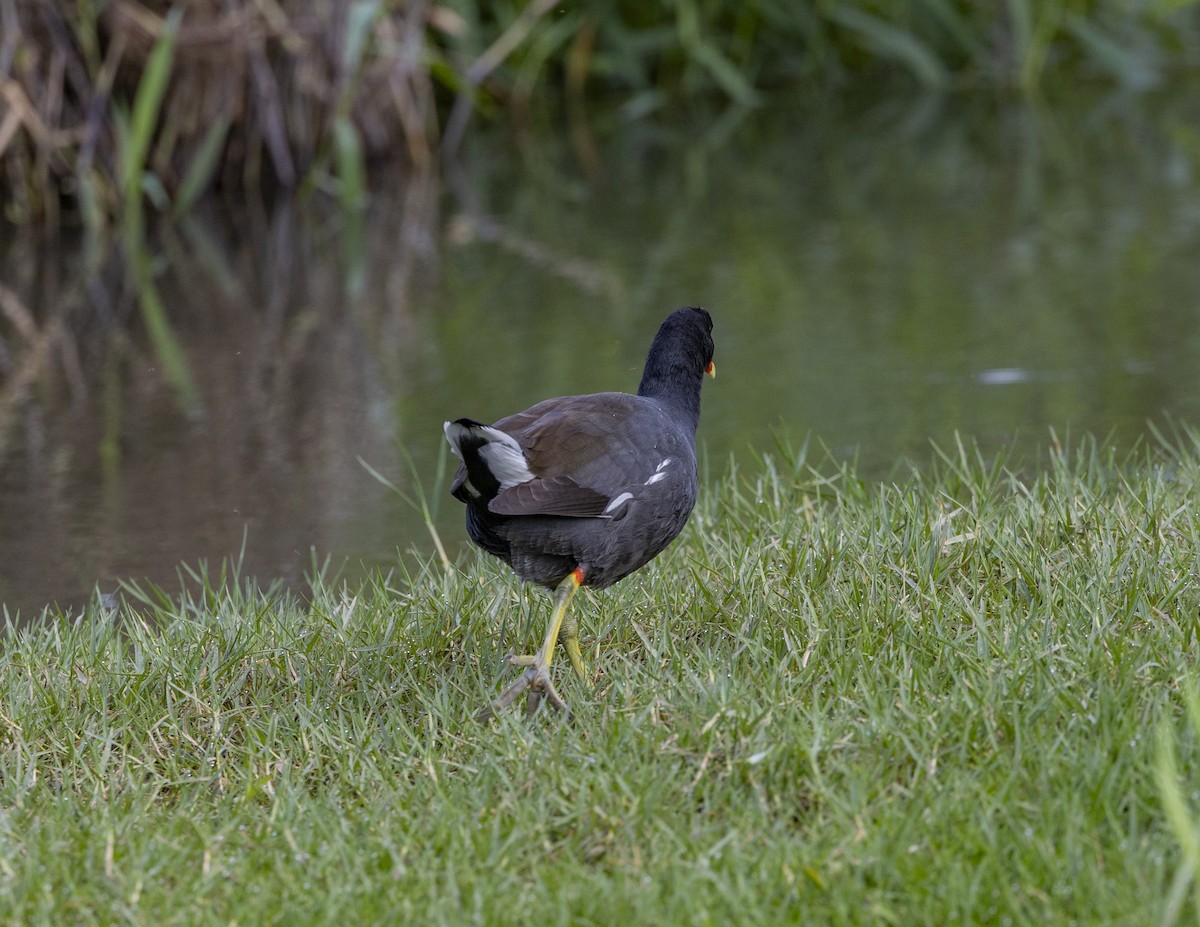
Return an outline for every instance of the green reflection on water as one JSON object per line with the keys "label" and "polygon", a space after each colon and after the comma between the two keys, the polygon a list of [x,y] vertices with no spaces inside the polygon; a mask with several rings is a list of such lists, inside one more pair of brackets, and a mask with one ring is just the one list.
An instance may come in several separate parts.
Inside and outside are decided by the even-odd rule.
{"label": "green reflection on water", "polygon": [[[393,562],[396,548],[433,548],[418,517],[357,465],[359,455],[403,486],[408,477],[401,444],[423,472],[434,472],[445,418],[495,419],[551,395],[635,387],[649,339],[666,312],[679,305],[704,304],[716,318],[718,380],[705,385],[701,438],[713,467],[771,445],[774,431],[817,437],[838,456],[858,456],[865,476],[883,476],[906,459],[928,461],[930,440],[949,445],[957,431],[1031,462],[1051,429],[1111,433],[1125,445],[1144,433],[1147,418],[1200,418],[1200,316],[1198,95],[1181,90],[1155,97],[1074,101],[1043,108],[947,98],[879,102],[868,94],[680,122],[597,129],[600,176],[587,181],[562,134],[546,130],[514,153],[508,136],[478,139],[467,160],[470,183],[492,222],[462,218],[449,194],[424,203],[411,187],[376,195],[359,226],[278,211],[262,225],[210,217],[167,242],[160,287],[205,409],[203,420],[187,420],[135,342],[117,375],[102,355],[84,366],[93,379],[82,422],[55,389],[34,400],[47,425],[40,445],[8,435],[0,494],[0,599],[27,607],[50,596],[79,599],[92,583],[129,575],[171,581],[176,563],[236,555],[248,525],[247,572],[301,584],[311,551],[370,562]],[[460,506],[444,499],[438,525],[451,546],[463,541]],[[43,546],[12,524],[49,526]]]}
{"label": "green reflection on water", "polygon": [[552,158],[489,180],[510,226],[569,255],[586,255],[610,282],[593,294],[487,242],[448,253],[443,271],[445,318],[438,334],[448,391],[470,402],[462,412],[487,418],[559,392],[633,385],[647,333],[663,311],[682,303],[703,302],[716,316],[720,379],[705,395],[704,437],[713,451],[737,453],[766,444],[772,427],[817,434],[835,449],[857,448],[876,473],[906,454],[925,460],[929,439],[947,442],[958,429],[994,446],[1018,439],[1044,444],[1049,425],[1116,433],[1124,441],[1142,432],[1145,420],[1169,410],[1186,417],[1196,412],[1200,205],[1195,154],[1173,140],[1193,113],[1185,102],[1164,100],[1131,111],[1098,105],[1067,111],[957,104],[876,106],[854,116],[832,109],[748,114],[728,143],[705,150],[703,136],[654,139],[629,132],[603,149],[605,180],[598,190],[568,183]]}

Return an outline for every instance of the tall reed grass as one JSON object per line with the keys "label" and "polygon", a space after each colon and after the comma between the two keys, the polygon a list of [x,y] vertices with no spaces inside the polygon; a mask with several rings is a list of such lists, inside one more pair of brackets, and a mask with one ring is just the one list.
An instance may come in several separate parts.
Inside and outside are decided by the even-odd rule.
{"label": "tall reed grass", "polygon": [[56,220],[65,201],[94,229],[129,220],[132,199],[147,200],[157,211],[182,213],[213,185],[235,190],[277,184],[290,189],[303,184],[329,186],[351,205],[361,199],[365,159],[401,155],[415,163],[427,161],[434,131],[431,77],[425,49],[429,10],[421,3],[384,4],[378,0],[326,3],[315,0],[289,0],[281,4],[117,0],[105,3],[88,0],[6,0],[0,6],[4,37],[0,53],[0,89],[8,110],[0,121],[0,141],[7,216],[11,221]]}
{"label": "tall reed grass", "polygon": [[599,95],[618,100],[623,117],[635,119],[706,97],[752,106],[778,88],[831,85],[860,75],[932,91],[973,86],[1032,95],[1052,79],[1095,79],[1133,88],[1151,87],[1200,62],[1200,8],[1195,0],[1130,3],[1125,0],[1007,0],[993,4],[951,0],[723,3],[691,0],[586,4],[402,0],[282,0],[278,3],[146,0],[0,0],[0,184],[9,221],[57,224],[65,206],[95,230],[128,218],[130,198],[146,198],[158,212],[182,214],[208,189],[327,188],[351,209],[362,202],[366,162],[386,158],[425,168],[447,134],[447,150],[456,150],[470,116],[561,104],[576,122]]}

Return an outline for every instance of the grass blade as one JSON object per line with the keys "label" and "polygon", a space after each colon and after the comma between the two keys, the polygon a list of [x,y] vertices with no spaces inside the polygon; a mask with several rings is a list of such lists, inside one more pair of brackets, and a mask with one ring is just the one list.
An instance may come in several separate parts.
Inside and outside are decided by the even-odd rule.
{"label": "grass blade", "polygon": [[184,352],[170,324],[160,296],[152,278],[148,257],[144,253],[131,258],[137,266],[139,306],[143,320],[156,354],[186,413],[194,416],[200,409],[199,392],[189,370]]}
{"label": "grass blade", "polygon": [[357,0],[352,5],[348,14],[343,46],[343,64],[347,75],[356,74],[361,66],[370,31],[382,8],[379,0]]}
{"label": "grass blade", "polygon": [[122,158],[122,177],[125,191],[136,190],[140,196],[140,179],[170,76],[175,43],[183,14],[181,8],[175,6],[165,19],[162,33],[156,42],[140,79],[134,102],[127,141]]}
{"label": "grass blade", "polygon": [[343,209],[357,212],[365,205],[367,184],[364,157],[358,132],[351,119],[346,116],[340,116],[335,119],[333,126],[333,135],[338,183],[338,197]]}
{"label": "grass blade", "polygon": [[408,506],[420,514],[436,548],[440,562],[445,570],[451,570],[452,566],[436,526],[436,516],[445,475],[446,453],[446,446],[440,446],[433,487],[433,504],[429,502],[430,496],[425,493],[419,471],[413,459],[407,450],[403,450],[411,474],[416,495],[406,492],[360,457],[357,458],[359,463],[377,481],[399,497]]}
{"label": "grass blade", "polygon": [[862,10],[842,4],[835,7],[828,13],[831,19],[858,34],[867,47],[881,55],[904,64],[923,86],[933,89],[943,88],[949,82],[946,68],[932,51],[914,35]]}
{"label": "grass blade", "polygon": [[223,147],[232,123],[229,117],[223,115],[212,123],[195,153],[176,194],[173,206],[173,212],[177,217],[188,211],[203,192],[212,178],[217,168]]}

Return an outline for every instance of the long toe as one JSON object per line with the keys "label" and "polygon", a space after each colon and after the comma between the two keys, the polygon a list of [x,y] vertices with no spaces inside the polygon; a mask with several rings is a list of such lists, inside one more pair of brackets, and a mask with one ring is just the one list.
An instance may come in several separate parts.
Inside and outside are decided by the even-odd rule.
{"label": "long toe", "polygon": [[511,706],[524,691],[529,688],[536,678],[536,669],[532,665],[498,697],[475,715],[477,721],[484,721],[496,716],[501,712]]}
{"label": "long toe", "polygon": [[496,716],[511,706],[528,689],[528,697],[526,705],[526,715],[531,717],[536,713],[544,699],[555,709],[570,713],[566,703],[557,692],[551,680],[548,667],[536,657],[519,656],[510,654],[506,659],[511,665],[527,667],[524,673],[487,706],[475,715],[476,721],[484,721]]}
{"label": "long toe", "polygon": [[[530,686],[530,700],[532,701],[535,692],[539,697],[538,702],[543,695],[547,702],[555,709],[569,714],[569,709],[566,703],[557,692],[549,676],[548,668],[543,666],[537,668],[537,676]],[[534,704],[531,709],[527,704],[527,713],[531,715],[536,711],[538,706]]]}

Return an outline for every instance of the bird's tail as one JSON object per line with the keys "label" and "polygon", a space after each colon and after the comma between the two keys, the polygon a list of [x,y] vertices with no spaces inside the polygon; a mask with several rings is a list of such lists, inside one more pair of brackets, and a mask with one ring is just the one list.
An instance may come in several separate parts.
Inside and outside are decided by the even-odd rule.
{"label": "bird's tail", "polygon": [[492,499],[501,491],[534,479],[521,445],[510,435],[498,429],[467,418],[444,422],[444,431],[453,453],[463,462],[451,486],[451,493],[463,502]]}

